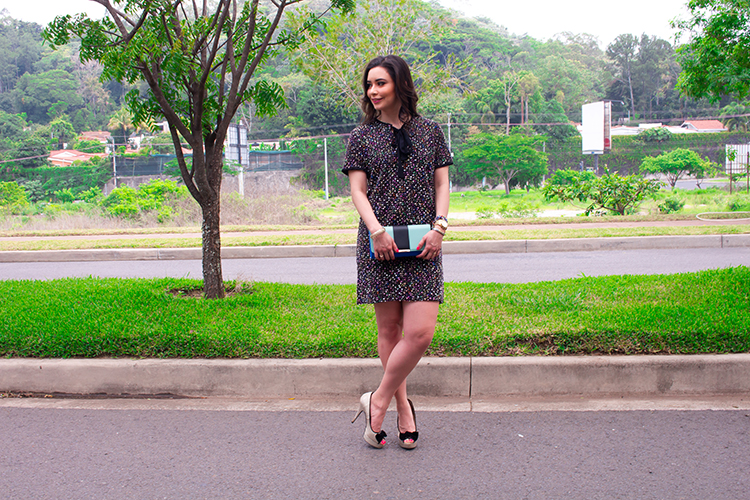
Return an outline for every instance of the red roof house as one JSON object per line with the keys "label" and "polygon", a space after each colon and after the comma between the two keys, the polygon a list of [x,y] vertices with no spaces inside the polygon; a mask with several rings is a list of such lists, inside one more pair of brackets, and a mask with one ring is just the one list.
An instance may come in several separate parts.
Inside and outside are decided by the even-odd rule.
{"label": "red roof house", "polygon": [[87,161],[93,157],[101,157],[108,156],[104,153],[86,153],[74,150],[69,150],[65,149],[61,150],[52,151],[48,159],[51,164],[55,166],[63,167],[72,165],[76,161]]}
{"label": "red roof house", "polygon": [[718,120],[687,120],[680,126],[689,130],[693,130],[697,132],[704,133],[711,133],[727,131],[728,129]]}

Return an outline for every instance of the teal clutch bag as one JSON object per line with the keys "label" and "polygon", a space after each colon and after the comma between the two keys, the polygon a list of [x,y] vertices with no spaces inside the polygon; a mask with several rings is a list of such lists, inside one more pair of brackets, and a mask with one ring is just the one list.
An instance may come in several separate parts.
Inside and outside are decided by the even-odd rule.
{"label": "teal clutch bag", "polygon": [[[421,253],[422,249],[417,249],[417,246],[421,240],[431,229],[431,224],[420,224],[417,225],[384,226],[385,231],[391,236],[398,247],[399,251],[393,254],[398,258],[407,257],[414,257]],[[373,247],[372,237],[370,237],[370,254],[371,258],[375,258]]]}

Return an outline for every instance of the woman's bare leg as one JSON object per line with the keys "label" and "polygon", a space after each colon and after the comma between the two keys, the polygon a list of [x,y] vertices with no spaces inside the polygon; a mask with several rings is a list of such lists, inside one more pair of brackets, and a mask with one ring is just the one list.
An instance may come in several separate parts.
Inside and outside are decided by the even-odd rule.
{"label": "woman's bare leg", "polygon": [[406,386],[406,378],[421,358],[432,340],[434,334],[439,304],[438,302],[391,302],[376,305],[376,315],[379,333],[378,338],[379,353],[385,372],[380,384],[372,398],[372,428],[376,433],[381,429],[386,410],[394,396],[396,397],[400,423],[402,431],[413,431],[416,427],[407,401]]}

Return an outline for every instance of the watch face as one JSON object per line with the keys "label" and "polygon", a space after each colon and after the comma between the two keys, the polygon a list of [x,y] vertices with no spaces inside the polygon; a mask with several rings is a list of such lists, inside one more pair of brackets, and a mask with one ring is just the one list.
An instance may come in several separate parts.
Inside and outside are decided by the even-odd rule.
{"label": "watch face", "polygon": [[438,226],[444,230],[446,230],[448,227],[448,223],[444,220],[440,219],[436,221],[435,220],[435,225]]}

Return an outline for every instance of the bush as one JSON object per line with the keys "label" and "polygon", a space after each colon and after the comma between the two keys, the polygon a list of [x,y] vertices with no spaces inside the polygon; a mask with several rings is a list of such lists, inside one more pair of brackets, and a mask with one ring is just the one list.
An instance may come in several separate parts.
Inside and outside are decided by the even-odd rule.
{"label": "bush", "polygon": [[543,188],[543,192],[547,200],[557,199],[562,202],[573,201],[591,201],[590,205],[586,209],[585,214],[589,215],[603,210],[622,215],[632,211],[644,198],[652,196],[660,190],[661,182],[650,180],[634,175],[624,177],[614,173],[607,173],[601,177],[596,177],[592,180],[574,184],[560,186],[552,184],[549,179]]}
{"label": "bush", "polygon": [[81,200],[85,202],[94,204],[98,204],[103,197],[103,194],[101,190],[94,187],[89,189],[78,194],[77,199]]}
{"label": "bush", "polygon": [[54,195],[57,200],[62,203],[71,203],[77,198],[69,187],[59,191],[54,191]]}
{"label": "bush", "polygon": [[10,182],[0,182],[0,211],[4,211],[13,214],[19,214],[29,203],[27,198],[25,189],[17,183],[12,181]]}
{"label": "bush", "polygon": [[558,186],[571,185],[596,179],[596,175],[594,173],[586,171],[579,171],[568,169],[563,170],[558,170],[553,173],[548,182],[552,185]]}
{"label": "bush", "polygon": [[636,140],[644,142],[665,142],[671,139],[673,135],[670,131],[664,128],[660,127],[656,127],[652,128],[649,128],[642,131],[635,137]]}
{"label": "bush", "polygon": [[681,211],[685,204],[686,203],[678,198],[674,197],[670,197],[666,199],[665,198],[664,202],[658,205],[659,211],[666,214],[675,213]]}
{"label": "bush", "polygon": [[115,189],[100,203],[110,215],[128,218],[137,218],[143,213],[157,210],[159,223],[174,217],[173,209],[165,210],[165,202],[188,195],[185,186],[179,187],[175,181],[166,181],[157,179],[142,185],[136,190],[127,186]]}
{"label": "bush", "polygon": [[728,199],[727,204],[727,208],[731,211],[750,211],[750,195],[736,194]]}

